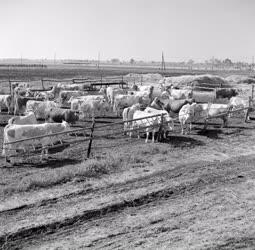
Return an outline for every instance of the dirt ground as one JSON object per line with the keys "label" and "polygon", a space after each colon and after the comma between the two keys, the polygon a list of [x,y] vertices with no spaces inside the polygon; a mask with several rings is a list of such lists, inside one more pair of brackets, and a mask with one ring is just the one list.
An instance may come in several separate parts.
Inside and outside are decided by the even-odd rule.
{"label": "dirt ground", "polygon": [[[176,249],[255,249],[255,171],[254,167],[255,153],[255,120],[245,123],[238,117],[232,117],[227,128],[221,128],[221,120],[212,120],[207,130],[203,132],[201,123],[195,124],[191,135],[181,136],[177,128],[175,133],[170,133],[163,142],[145,144],[144,139],[130,138],[122,135],[106,137],[92,142],[92,159],[86,160],[88,142],[71,147],[57,154],[53,154],[49,160],[40,164],[38,157],[25,159],[13,166],[7,165],[2,157],[0,160],[0,248],[6,249]],[[98,126],[114,120],[99,119]],[[85,169],[86,163],[93,167],[93,174]],[[0,126],[0,146],[2,141],[3,126]],[[107,132],[116,131],[116,126],[108,127]],[[7,116],[1,115],[1,121],[7,120]],[[82,125],[90,126],[90,121]],[[105,170],[104,165],[109,166]]]}
{"label": "dirt ground", "polygon": [[[162,143],[144,143],[144,138],[140,139],[123,137],[95,141],[92,151],[95,158],[107,155],[136,155],[140,156],[129,166],[121,162],[109,173],[89,178],[77,178],[44,187],[32,188],[23,192],[14,188],[28,178],[32,179],[45,176],[53,171],[71,169],[77,164],[85,159],[86,144],[67,149],[61,153],[53,156],[49,163],[40,164],[31,160],[14,167],[7,167],[1,160],[0,179],[1,203],[0,208],[0,244],[3,249],[130,249],[136,248],[157,249],[214,249],[255,248],[254,208],[255,202],[255,189],[254,150],[255,126],[254,121],[245,124],[239,119],[232,118],[228,128],[220,129],[220,121],[209,126],[207,132],[202,132],[200,124],[196,125],[191,135],[187,136],[172,134]],[[9,193],[7,187],[13,187]]]}

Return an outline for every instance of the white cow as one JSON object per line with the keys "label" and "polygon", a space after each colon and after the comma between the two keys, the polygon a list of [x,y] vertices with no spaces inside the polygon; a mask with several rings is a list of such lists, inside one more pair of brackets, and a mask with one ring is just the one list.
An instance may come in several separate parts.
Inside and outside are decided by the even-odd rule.
{"label": "white cow", "polygon": [[8,115],[9,114],[11,113],[12,99],[11,95],[0,95],[0,112],[2,112],[3,107],[5,110],[5,107],[8,111]]}
{"label": "white cow", "polygon": [[36,98],[43,98],[45,100],[53,100],[58,98],[61,91],[61,86],[60,88],[57,84],[56,86],[53,86],[51,90],[47,91],[38,92],[36,96]]}
{"label": "white cow", "polygon": [[91,100],[103,100],[105,99],[103,95],[89,95],[85,96],[81,96],[75,97],[71,97],[67,103],[71,105],[71,110],[75,111],[79,111],[80,106],[83,102],[87,102]]}
{"label": "white cow", "polygon": [[[4,129],[4,142],[3,147],[2,156],[6,157],[7,162],[9,160],[9,156],[17,152],[22,152],[26,153],[38,146],[44,147],[51,144],[54,140],[55,137],[48,137],[47,135],[54,133],[62,132],[70,130],[70,126],[67,122],[63,121],[62,123],[51,123],[37,124],[21,125],[15,124],[7,125]],[[38,139],[27,140],[11,144],[5,144],[38,136],[46,136]],[[42,149],[41,156],[41,160],[45,154],[46,158],[48,155],[48,149]]]}
{"label": "white cow", "polygon": [[79,105],[79,110],[84,118],[86,117],[90,117],[95,118],[96,114],[98,116],[105,116],[108,111],[110,110],[110,106],[108,102],[107,102],[105,98],[86,98],[88,99],[83,99],[81,103]]}
{"label": "white cow", "polygon": [[30,111],[27,115],[23,116],[15,116],[9,119],[8,122],[9,125],[14,124],[24,125],[27,124],[37,124],[37,122],[34,112]]}
{"label": "white cow", "polygon": [[[132,118],[137,121],[133,121],[132,126],[132,130],[143,127],[148,127],[144,129],[146,133],[146,138],[145,143],[149,142],[148,141],[150,131],[151,133],[152,131],[152,141],[154,144],[155,138],[155,133],[159,131],[160,126],[161,122],[161,116],[149,117],[151,116],[155,115],[154,114],[143,111],[135,111],[135,112]],[[163,118],[163,123],[169,124],[168,125],[170,130],[170,128],[172,129],[170,124],[172,121],[172,119],[166,111],[161,111],[164,112],[165,112]],[[138,133],[138,138],[140,138],[139,131]],[[131,135],[132,137],[132,133],[131,131]],[[140,119],[138,120],[135,119]]]}
{"label": "white cow", "polygon": [[138,102],[137,104],[135,104],[130,107],[124,108],[122,115],[124,124],[124,133],[131,128],[132,122],[129,121],[132,120],[133,120],[133,116],[135,111],[138,110],[140,110],[141,106]]}
{"label": "white cow", "polygon": [[[164,138],[166,138],[166,134],[169,130],[170,131],[174,130],[174,124],[173,120],[170,116],[168,112],[164,110],[159,110],[151,107],[147,107],[144,111],[150,114],[151,115],[163,115],[163,127],[162,127]],[[168,122],[167,123],[165,119],[167,119]]]}
{"label": "white cow", "polygon": [[59,100],[58,98],[60,105],[65,105],[69,103],[70,98],[81,97],[79,96],[84,96],[89,93],[82,91],[74,91],[66,90],[62,90],[59,95]]}
{"label": "white cow", "polygon": [[116,87],[115,88],[110,86],[106,88],[106,95],[107,99],[111,106],[115,105],[114,104],[115,96],[118,95],[122,94],[126,94],[126,90]]}
{"label": "white cow", "polygon": [[33,111],[37,119],[41,120],[45,120],[46,116],[45,118],[46,111],[52,108],[57,108],[58,106],[58,104],[53,101],[39,101],[29,100],[26,104],[26,113],[30,113],[28,112]]}
{"label": "white cow", "polygon": [[127,95],[119,94],[121,95],[116,95],[115,98],[114,102],[113,111],[116,112],[117,117],[119,114],[120,116],[121,110],[122,110],[126,107],[129,107],[133,105],[134,104],[138,103],[142,103],[142,101],[140,97],[135,95]]}
{"label": "white cow", "polygon": [[194,106],[195,110],[194,119],[196,120],[200,118],[200,119],[204,119],[204,128],[205,130],[207,126],[207,122],[208,122],[206,118],[212,118],[216,116],[221,119],[223,120],[223,122],[222,126],[225,127],[227,126],[228,122],[229,112],[233,107],[232,105],[226,104],[216,104],[208,103],[205,103],[201,104],[197,104]]}
{"label": "white cow", "polygon": [[233,106],[233,111],[239,109],[248,108],[243,110],[245,119],[245,122],[250,119],[249,116],[249,108],[248,110],[249,104],[249,100],[239,97],[232,97],[229,102],[230,103],[228,104]]}
{"label": "white cow", "polygon": [[175,100],[179,100],[184,99],[192,98],[193,92],[192,94],[192,89],[177,89],[172,88],[168,89],[170,96],[174,98]]}
{"label": "white cow", "polygon": [[187,131],[188,129],[187,133],[191,132],[192,127],[192,123],[194,119],[195,115],[195,111],[196,103],[191,103],[193,104],[185,104],[181,109],[179,112],[179,120],[181,127],[181,134],[184,134],[185,124],[186,126],[189,122],[189,128],[186,128]]}

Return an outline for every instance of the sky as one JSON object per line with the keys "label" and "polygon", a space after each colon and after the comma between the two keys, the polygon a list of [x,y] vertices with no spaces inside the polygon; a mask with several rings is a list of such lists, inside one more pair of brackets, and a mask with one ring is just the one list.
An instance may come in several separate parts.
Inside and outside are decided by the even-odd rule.
{"label": "sky", "polygon": [[186,61],[190,59],[197,61],[202,61],[213,57],[222,59],[229,58],[234,61],[244,61],[251,62],[253,54],[255,57],[255,34],[254,30],[255,20],[255,0],[250,0],[0,0],[0,58],[24,58],[39,59],[44,58],[53,59],[55,54],[57,59],[96,59],[100,52],[100,60],[107,60],[115,57],[124,60],[132,59],[150,61],[160,61],[162,50],[166,61]]}

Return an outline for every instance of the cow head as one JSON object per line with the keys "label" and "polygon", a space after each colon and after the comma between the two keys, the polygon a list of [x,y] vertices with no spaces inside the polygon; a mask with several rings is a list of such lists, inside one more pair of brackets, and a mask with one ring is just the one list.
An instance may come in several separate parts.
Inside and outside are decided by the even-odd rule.
{"label": "cow head", "polygon": [[106,92],[106,88],[105,87],[101,87],[99,91],[100,94],[104,94],[105,96]]}
{"label": "cow head", "polygon": [[74,101],[74,97],[72,95],[69,100],[67,102],[69,105],[72,101],[73,99]]}
{"label": "cow head", "polygon": [[67,130],[71,129],[70,128],[70,125],[65,121],[62,121],[62,126]]}
{"label": "cow head", "polygon": [[169,130],[169,131],[173,131],[174,129],[174,124],[173,120],[170,115],[166,110],[163,114],[164,114],[164,119],[166,123],[167,121],[167,126]]}
{"label": "cow head", "polygon": [[132,90],[137,91],[138,91],[138,86],[134,83],[131,87]]}
{"label": "cow head", "polygon": [[236,89],[231,89],[232,91],[232,97],[239,95],[238,94],[238,90]]}

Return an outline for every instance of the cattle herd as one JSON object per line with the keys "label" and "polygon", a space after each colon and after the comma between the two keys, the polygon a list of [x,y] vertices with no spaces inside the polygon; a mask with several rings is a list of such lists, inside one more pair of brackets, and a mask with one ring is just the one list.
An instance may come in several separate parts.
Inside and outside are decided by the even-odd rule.
{"label": "cattle herd", "polygon": [[[109,86],[91,91],[85,90],[85,86],[81,84],[75,84],[59,83],[53,86],[50,90],[37,92],[30,88],[29,83],[13,83],[11,87],[11,94],[0,95],[0,111],[5,110],[14,115],[8,122],[4,130],[4,144],[2,154],[7,160],[12,150],[28,150],[31,146],[32,141],[26,142],[25,138],[40,137],[36,142],[42,146],[47,145],[47,135],[51,133],[56,133],[70,130],[70,125],[83,118],[107,117],[110,111],[119,117],[122,115],[124,128],[124,132],[131,136],[137,128],[145,127],[143,132],[146,132],[146,142],[148,141],[149,133],[152,132],[152,143],[155,139],[155,133],[158,131],[163,118],[163,127],[161,126],[164,136],[170,131],[174,131],[174,121],[178,119],[181,126],[181,134],[189,133],[192,127],[192,122],[204,118],[206,127],[207,118],[216,117],[223,119],[223,125],[227,127],[229,112],[234,109],[241,108],[247,108],[250,101],[238,96],[238,92],[233,89],[220,89],[217,93],[218,97],[224,97],[228,99],[228,103],[222,104],[209,102],[200,103],[194,97],[194,90],[189,86],[182,86],[179,88],[170,84],[164,84],[164,80],[152,83],[144,83],[140,86],[134,83],[125,88]],[[244,110],[246,119],[248,117],[248,110]],[[10,142],[21,141],[13,146]],[[46,156],[48,152],[44,152]]]}

